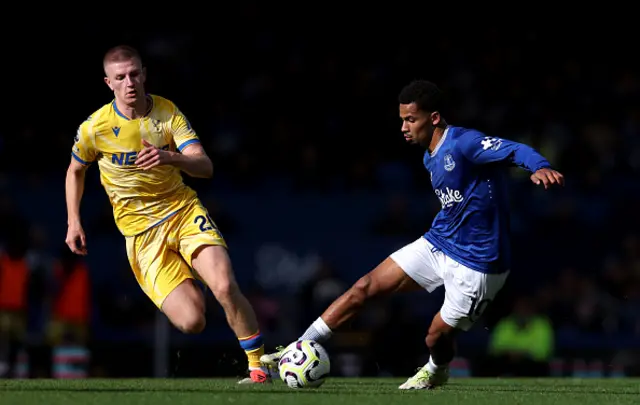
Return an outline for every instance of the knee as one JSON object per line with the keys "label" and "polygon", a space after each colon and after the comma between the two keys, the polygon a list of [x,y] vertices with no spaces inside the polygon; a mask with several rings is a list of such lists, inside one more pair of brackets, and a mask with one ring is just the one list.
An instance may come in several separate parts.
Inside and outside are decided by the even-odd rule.
{"label": "knee", "polygon": [[185,312],[174,324],[181,332],[188,334],[196,334],[201,333],[204,329],[206,325],[205,317],[203,311],[194,310],[190,310]]}
{"label": "knee", "polygon": [[349,290],[347,294],[350,302],[355,305],[362,305],[367,299],[373,295],[373,290],[372,286],[373,282],[372,277],[368,274],[359,279]]}
{"label": "knee", "polygon": [[232,279],[227,278],[218,280],[212,285],[210,287],[214,296],[219,303],[224,306],[226,303],[233,302],[235,297],[239,292],[239,288],[236,282]]}
{"label": "knee", "polygon": [[199,333],[205,328],[205,306],[203,294],[194,286],[196,285],[188,280],[181,284],[168,295],[162,304],[161,309],[175,327],[184,333]]}

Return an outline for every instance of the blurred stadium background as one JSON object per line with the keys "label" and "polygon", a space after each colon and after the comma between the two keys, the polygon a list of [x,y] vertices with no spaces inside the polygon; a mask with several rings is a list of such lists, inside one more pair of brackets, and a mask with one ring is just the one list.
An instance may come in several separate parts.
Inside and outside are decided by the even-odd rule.
{"label": "blurred stadium background", "polygon": [[[397,93],[409,80],[420,77],[436,82],[450,97],[444,116],[454,125],[468,126],[536,146],[567,178],[567,188],[548,192],[533,187],[524,171],[512,171],[514,264],[510,281],[480,324],[460,338],[455,376],[526,375],[613,377],[640,374],[640,204],[640,79],[638,65],[627,52],[628,29],[600,30],[537,27],[464,29],[444,23],[413,30],[287,30],[263,20],[260,7],[249,6],[235,17],[244,27],[230,32],[213,24],[197,33],[178,34],[152,29],[130,34],[99,27],[64,33],[52,29],[32,39],[6,44],[4,95],[10,113],[0,130],[0,370],[5,377],[55,377],[234,376],[244,373],[245,359],[214,300],[209,296],[207,329],[200,336],[183,336],[169,325],[136,285],[95,166],[89,170],[82,211],[90,255],[85,260],[71,257],[65,245],[64,178],[77,125],[113,97],[102,80],[101,57],[109,47],[125,42],[140,49],[148,70],[147,90],[173,100],[189,118],[215,164],[213,180],[185,180],[196,189],[226,237],[239,282],[256,307],[268,348],[294,340],[331,300],[384,257],[426,231],[439,207],[421,163],[422,150],[404,144],[397,111]],[[372,305],[327,345],[332,355],[334,376],[408,376],[428,358],[423,337],[444,296],[441,292],[400,297]]]}

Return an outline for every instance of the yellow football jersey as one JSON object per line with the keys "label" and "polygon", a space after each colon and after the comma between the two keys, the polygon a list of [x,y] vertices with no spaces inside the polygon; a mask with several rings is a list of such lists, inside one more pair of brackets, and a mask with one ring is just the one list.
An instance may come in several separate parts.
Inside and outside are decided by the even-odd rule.
{"label": "yellow football jersey", "polygon": [[99,109],[80,125],[72,149],[72,156],[85,166],[97,160],[99,166],[101,182],[112,204],[116,225],[124,236],[134,236],[164,221],[190,202],[196,197],[195,191],[184,184],[179,168],[171,165],[158,166],[147,171],[142,170],[135,165],[137,154],[143,149],[142,138],[161,149],[182,151],[186,146],[200,141],[187,119],[171,101],[155,95],[150,95],[151,106],[147,114],[142,118],[130,119],[118,110],[115,100]]}

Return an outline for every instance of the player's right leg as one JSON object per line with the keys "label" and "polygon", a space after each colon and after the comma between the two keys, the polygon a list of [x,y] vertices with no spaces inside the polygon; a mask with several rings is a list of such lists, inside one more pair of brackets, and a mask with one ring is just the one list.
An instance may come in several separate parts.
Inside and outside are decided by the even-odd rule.
{"label": "player's right leg", "polygon": [[[365,304],[373,298],[401,292],[415,291],[424,288],[430,292],[444,283],[442,279],[434,270],[429,252],[425,250],[425,240],[421,238],[402,248],[391,255],[370,272],[361,278],[347,291],[330,305],[324,312],[307,330],[299,339],[312,340],[322,343],[331,337],[332,332],[354,317]],[[276,367],[283,349],[279,347],[277,352],[263,356],[261,360],[266,364]]]}
{"label": "player's right leg", "polygon": [[205,305],[203,295],[196,285],[194,280],[186,279],[171,291],[164,300],[162,304],[161,309],[174,326],[184,333],[199,333],[203,331],[206,325],[205,316]]}
{"label": "player's right leg", "polygon": [[174,225],[171,218],[164,223],[150,229],[139,235],[126,238],[127,253],[132,270],[142,290],[168,318],[174,326],[184,333],[199,333],[204,329],[205,325],[204,311],[205,307],[203,295],[193,282],[194,278],[189,267],[179,254],[174,251],[170,242],[171,229]]}

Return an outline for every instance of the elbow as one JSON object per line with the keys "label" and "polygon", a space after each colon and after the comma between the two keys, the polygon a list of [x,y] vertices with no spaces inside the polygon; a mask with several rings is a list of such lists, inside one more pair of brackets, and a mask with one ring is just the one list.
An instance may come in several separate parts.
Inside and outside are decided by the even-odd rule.
{"label": "elbow", "polygon": [[203,171],[201,175],[202,178],[212,178],[213,176],[213,165],[211,160],[209,159],[207,159],[207,161],[205,165],[204,166]]}
{"label": "elbow", "polygon": [[76,162],[72,162],[69,166],[67,170],[67,178],[82,178],[84,175],[86,168],[86,167]]}
{"label": "elbow", "polygon": [[212,178],[213,176],[213,166],[211,163],[208,167],[204,177],[207,178]]}

